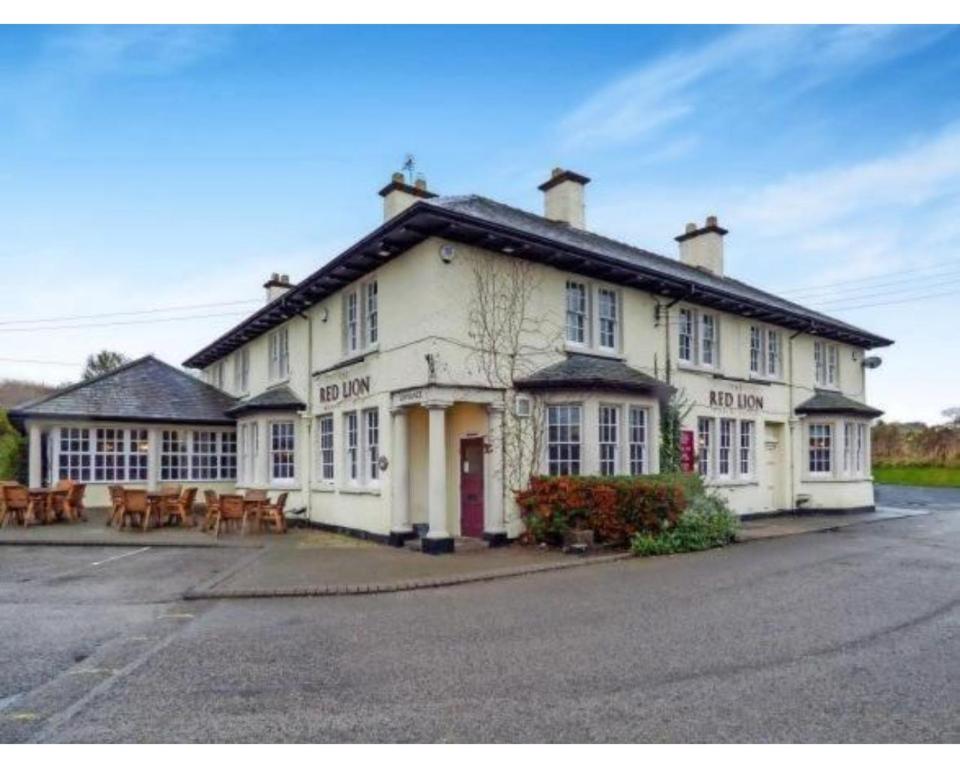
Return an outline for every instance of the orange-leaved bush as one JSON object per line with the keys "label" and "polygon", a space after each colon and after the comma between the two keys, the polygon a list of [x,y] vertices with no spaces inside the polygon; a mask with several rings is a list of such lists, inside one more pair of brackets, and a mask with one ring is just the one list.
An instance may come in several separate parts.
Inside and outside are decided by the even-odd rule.
{"label": "orange-leaved bush", "polygon": [[634,534],[640,532],[657,533],[667,525],[673,525],[684,510],[689,499],[700,490],[699,479],[690,475],[578,477],[573,476],[551,477],[543,476],[531,478],[530,486],[514,494],[527,529],[525,539],[559,545],[568,530],[593,530],[598,542],[625,546]]}

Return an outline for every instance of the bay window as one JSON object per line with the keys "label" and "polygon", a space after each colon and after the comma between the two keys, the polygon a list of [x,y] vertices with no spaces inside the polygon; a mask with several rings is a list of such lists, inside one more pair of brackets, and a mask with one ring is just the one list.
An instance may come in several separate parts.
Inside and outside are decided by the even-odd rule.
{"label": "bay window", "polygon": [[581,405],[569,404],[567,405],[550,405],[547,409],[547,452],[548,474],[553,475],[579,475],[581,471],[581,431],[582,409]]}

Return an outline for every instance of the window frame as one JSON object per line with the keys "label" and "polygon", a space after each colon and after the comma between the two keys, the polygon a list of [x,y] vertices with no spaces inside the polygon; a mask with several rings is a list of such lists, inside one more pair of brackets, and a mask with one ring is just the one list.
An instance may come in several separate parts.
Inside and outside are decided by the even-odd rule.
{"label": "window frame", "polygon": [[[836,430],[834,422],[828,421],[812,421],[807,423],[806,434],[806,463],[807,473],[810,477],[817,478],[833,477],[835,464],[836,438]],[[827,441],[825,445],[814,445],[814,439]],[[817,438],[814,434],[815,429],[821,434]]]}
{"label": "window frame", "polygon": [[730,481],[734,476],[737,465],[737,443],[735,439],[737,431],[737,419],[724,417],[718,419],[717,442],[716,476],[719,481]]}
{"label": "window frame", "polygon": [[[755,464],[756,430],[756,421],[748,419],[743,419],[739,421],[737,441],[738,439],[739,446],[737,461],[738,473],[738,480],[752,481],[756,473]],[[743,467],[746,459],[746,469]]]}
{"label": "window frame", "polygon": [[[372,351],[379,346],[379,332],[381,325],[379,321],[379,290],[378,281],[375,277],[355,283],[342,293],[342,321],[341,325],[343,356],[348,357]],[[373,309],[371,313],[371,301]]]}
{"label": "window frame", "polygon": [[[631,404],[628,407],[627,437],[628,445],[629,475],[640,475],[649,474],[649,450],[648,446],[650,417],[650,407],[641,405]],[[641,423],[637,424],[634,418],[635,414],[642,416]],[[639,439],[636,438],[639,430]]]}
{"label": "window frame", "polygon": [[[615,404],[599,403],[598,408],[597,428],[598,472],[599,476],[615,476],[621,473],[621,454],[620,445],[622,437],[621,426],[621,407]],[[605,416],[613,418],[605,420]],[[609,453],[605,455],[605,448]]]}
{"label": "window frame", "polygon": [[286,381],[289,377],[289,326],[284,326],[271,332],[268,336],[268,375],[271,382]]}
{"label": "window frame", "polygon": [[[568,279],[565,288],[565,340],[567,344],[583,347],[589,347],[589,293],[587,283]],[[580,310],[571,309],[571,293],[579,293]],[[571,327],[571,318],[579,318],[579,328]],[[571,330],[578,330],[580,338],[576,339],[571,338]]]}
{"label": "window frame", "polygon": [[[584,455],[583,429],[584,425],[584,406],[582,402],[566,402],[562,403],[548,403],[545,424],[546,434],[544,442],[547,474],[551,476],[581,476],[583,471]],[[564,422],[553,422],[553,416],[562,412],[568,416]],[[563,429],[566,439],[551,440],[554,428],[558,436]],[[561,455],[563,447],[567,449],[566,456]],[[577,420],[569,418],[575,411]],[[557,449],[555,457],[553,450]]]}
{"label": "window frame", "polygon": [[318,471],[318,481],[324,484],[333,484],[336,480],[335,449],[335,415],[331,413],[318,415],[316,424]]}
{"label": "window frame", "polygon": [[[721,315],[716,312],[707,311],[697,307],[680,307],[678,311],[676,349],[678,366],[716,371],[721,370]],[[710,361],[705,363],[705,350],[709,348]],[[708,327],[711,329],[709,335],[705,332]]]}
{"label": "window frame", "polygon": [[[267,456],[268,476],[270,484],[279,486],[296,484],[297,478],[297,436],[296,421],[292,419],[277,419],[268,422],[268,447]],[[289,467],[289,474],[277,474],[278,467]],[[278,446],[278,437],[281,441],[289,438],[289,446],[284,445]],[[277,461],[279,456],[288,455],[289,459],[285,461]],[[277,435],[278,430],[282,433]]]}
{"label": "window frame", "polygon": [[[596,331],[597,349],[603,352],[612,353],[618,352],[620,348],[620,291],[604,286],[598,285],[596,289]],[[604,313],[604,306],[605,296],[608,305],[607,310],[612,309],[612,315]],[[612,342],[608,345],[604,340],[608,334]],[[605,323],[609,324],[609,328],[605,330]]]}
{"label": "window frame", "polygon": [[235,392],[239,394],[246,394],[249,390],[249,347],[244,347],[235,353],[233,364],[233,379]]}

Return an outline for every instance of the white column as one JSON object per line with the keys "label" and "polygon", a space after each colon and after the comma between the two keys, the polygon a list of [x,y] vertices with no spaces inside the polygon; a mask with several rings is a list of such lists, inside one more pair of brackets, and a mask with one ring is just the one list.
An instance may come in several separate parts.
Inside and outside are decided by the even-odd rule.
{"label": "white column", "polygon": [[429,436],[428,503],[429,539],[448,539],[451,535],[447,532],[446,485],[446,445],[445,412],[447,404],[427,403],[429,418]]}
{"label": "white column", "polygon": [[491,447],[485,458],[485,535],[492,540],[505,537],[506,533],[504,514],[504,486],[503,441],[504,408],[503,404],[491,404],[487,406],[488,420],[487,444]]}
{"label": "white column", "polygon": [[40,427],[35,424],[31,424],[29,428],[29,435],[28,442],[29,446],[28,465],[28,483],[31,488],[41,487],[42,482],[42,453],[41,449],[42,439],[42,433]]}
{"label": "white column", "polygon": [[160,473],[161,431],[157,428],[148,428],[147,481],[148,490],[155,492],[158,488]]}
{"label": "white column", "polygon": [[392,410],[392,442],[393,448],[390,463],[391,507],[391,533],[406,534],[412,531],[410,516],[409,483],[408,432],[408,420],[406,408],[401,407]]}

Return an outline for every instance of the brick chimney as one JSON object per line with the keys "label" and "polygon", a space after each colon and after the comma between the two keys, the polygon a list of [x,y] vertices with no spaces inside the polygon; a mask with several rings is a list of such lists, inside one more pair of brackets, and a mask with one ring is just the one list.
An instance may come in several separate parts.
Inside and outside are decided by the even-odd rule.
{"label": "brick chimney", "polygon": [[437,196],[436,194],[428,191],[425,178],[417,178],[412,186],[407,184],[403,174],[399,172],[393,174],[390,182],[377,193],[383,198],[384,214],[384,221],[388,221],[421,199],[429,199]]}
{"label": "brick chimney", "polygon": [[549,179],[538,187],[544,194],[544,214],[546,218],[569,225],[578,229],[585,229],[585,214],[584,191],[585,185],[591,182],[589,178],[569,170],[554,168]]}
{"label": "brick chimney", "polygon": [[271,273],[270,279],[262,286],[266,289],[266,299],[267,303],[271,302],[288,291],[292,288],[288,274]]}
{"label": "brick chimney", "polygon": [[698,228],[696,224],[692,223],[687,224],[685,232],[674,239],[680,244],[680,262],[722,276],[724,272],[724,248],[723,239],[729,230],[720,227],[716,216],[708,216],[704,226]]}

